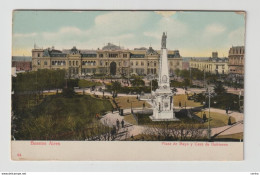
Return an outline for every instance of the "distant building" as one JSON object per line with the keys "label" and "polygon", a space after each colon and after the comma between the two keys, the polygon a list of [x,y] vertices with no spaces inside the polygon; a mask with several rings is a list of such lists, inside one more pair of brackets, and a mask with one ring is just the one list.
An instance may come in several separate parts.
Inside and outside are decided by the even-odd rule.
{"label": "distant building", "polygon": [[189,66],[191,58],[192,57],[185,57],[184,59],[183,57],[182,64],[182,70],[189,70],[190,66]]}
{"label": "distant building", "polygon": [[15,67],[16,69],[17,74],[18,72],[22,72],[31,71],[32,69],[32,62],[30,61],[12,61],[12,67]]}
{"label": "distant building", "polygon": [[[54,49],[54,47],[45,49],[41,49],[35,48],[32,51],[32,67],[33,71],[40,69],[66,69],[70,75],[76,75],[80,76],[96,74],[125,75],[129,75],[134,74],[143,75],[156,74],[158,73],[159,63],[160,51],[155,50],[151,47],[147,48],[143,47],[139,48],[135,48],[134,50],[123,49],[119,46],[113,44],[109,43],[101,49],[93,50],[78,50],[75,46],[71,49],[62,51]],[[182,69],[182,58],[178,50],[168,50],[168,62],[170,74],[173,75],[175,69]]]}
{"label": "distant building", "polygon": [[239,75],[239,76],[244,75],[244,56],[245,50],[244,46],[237,46],[235,47],[231,47],[229,51],[229,70],[230,74],[234,74]]}
{"label": "distant building", "polygon": [[189,62],[189,64],[190,68],[194,68],[214,74],[228,74],[228,58],[220,58],[218,56],[217,58],[218,54],[217,52],[213,52],[212,55],[212,57],[206,58],[192,58]]}

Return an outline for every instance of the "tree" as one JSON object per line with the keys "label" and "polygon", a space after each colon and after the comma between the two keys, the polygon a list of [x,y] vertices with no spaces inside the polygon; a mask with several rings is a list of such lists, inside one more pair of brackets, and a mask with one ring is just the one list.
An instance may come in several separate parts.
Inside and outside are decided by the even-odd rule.
{"label": "tree", "polygon": [[117,81],[113,82],[112,83],[111,90],[115,92],[121,91],[119,90],[123,87],[121,87],[121,83]]}
{"label": "tree", "polygon": [[224,87],[222,82],[220,81],[216,81],[215,85],[214,86],[214,92],[219,95],[226,93],[226,89]]}
{"label": "tree", "polygon": [[189,78],[185,78],[184,80],[184,84],[183,82],[184,86],[189,86],[190,84],[190,79]]}
{"label": "tree", "polygon": [[152,90],[156,90],[158,87],[158,81],[156,80],[152,80]]}
{"label": "tree", "polygon": [[133,78],[135,79],[131,81],[131,84],[134,86],[141,87],[139,86],[144,86],[145,84],[145,83],[141,78],[137,77],[135,78]]}
{"label": "tree", "polygon": [[179,77],[181,72],[180,69],[177,68],[175,71],[176,76]]}

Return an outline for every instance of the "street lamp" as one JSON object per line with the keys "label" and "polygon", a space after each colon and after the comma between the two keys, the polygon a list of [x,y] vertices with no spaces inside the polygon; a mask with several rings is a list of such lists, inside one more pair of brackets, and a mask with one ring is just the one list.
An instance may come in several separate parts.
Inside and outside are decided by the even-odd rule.
{"label": "street lamp", "polygon": [[132,100],[131,103],[131,114],[133,114],[132,104]]}
{"label": "street lamp", "polygon": [[208,139],[211,139],[211,128],[210,123],[211,119],[210,114],[210,99],[212,94],[210,93],[212,93],[209,87],[208,86],[208,91],[209,105],[209,111],[208,124]]}

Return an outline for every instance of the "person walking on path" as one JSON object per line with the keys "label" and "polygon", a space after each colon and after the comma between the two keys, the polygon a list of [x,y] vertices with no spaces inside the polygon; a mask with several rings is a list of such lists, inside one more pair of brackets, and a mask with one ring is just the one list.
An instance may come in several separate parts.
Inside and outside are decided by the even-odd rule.
{"label": "person walking on path", "polygon": [[226,108],[226,114],[228,114],[228,110],[229,110],[227,106]]}
{"label": "person walking on path", "polygon": [[205,112],[203,114],[203,121],[206,122],[207,118]]}
{"label": "person walking on path", "polygon": [[228,121],[228,125],[232,125],[231,121],[231,117],[229,115]]}
{"label": "person walking on path", "polygon": [[117,118],[116,123],[118,129],[118,131],[120,127],[120,123],[118,119]]}
{"label": "person walking on path", "polygon": [[179,106],[181,109],[181,101],[179,101]]}
{"label": "person walking on path", "polygon": [[122,128],[124,128],[124,120],[121,121]]}

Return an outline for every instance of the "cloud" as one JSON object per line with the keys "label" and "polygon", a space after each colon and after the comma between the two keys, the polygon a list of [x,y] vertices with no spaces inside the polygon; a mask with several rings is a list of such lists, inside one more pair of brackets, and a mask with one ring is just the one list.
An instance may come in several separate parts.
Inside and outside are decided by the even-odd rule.
{"label": "cloud", "polygon": [[231,45],[244,45],[245,35],[245,29],[246,28],[243,27],[239,28],[230,32],[228,35],[228,40]]}
{"label": "cloud", "polygon": [[74,37],[78,38],[79,37],[83,37],[89,34],[90,33],[86,30],[82,30],[76,27],[72,27],[66,26],[67,27],[63,27],[58,30],[59,31],[53,32],[45,32],[41,33],[42,37],[45,39],[51,40],[54,39],[60,39],[68,37]]}
{"label": "cloud", "polygon": [[153,31],[147,31],[143,33],[145,36],[152,37],[156,39],[160,39],[163,32],[167,32],[169,34],[169,38],[170,37],[176,38],[181,37],[186,34],[188,30],[186,25],[183,23],[174,19],[170,18],[162,18],[158,23],[154,24]]}
{"label": "cloud", "polygon": [[172,16],[178,12],[175,11],[155,11],[155,13],[156,13],[163,16],[164,17],[168,17]]}
{"label": "cloud", "polygon": [[110,12],[110,13],[97,16],[95,19],[95,25],[93,28],[93,32],[102,32],[102,34],[108,34],[113,35],[118,34],[118,32],[132,31],[137,30],[140,26],[144,25],[144,20],[145,22],[148,18],[150,14],[146,12],[137,12],[139,13],[133,12]]}
{"label": "cloud", "polygon": [[152,37],[156,39],[160,39],[161,38],[161,34],[156,32],[144,32],[143,34],[145,35],[143,36]]}
{"label": "cloud", "polygon": [[204,31],[204,36],[207,37],[215,36],[221,34],[226,31],[226,27],[220,24],[213,23],[215,24],[211,24],[207,26],[206,27]]}

